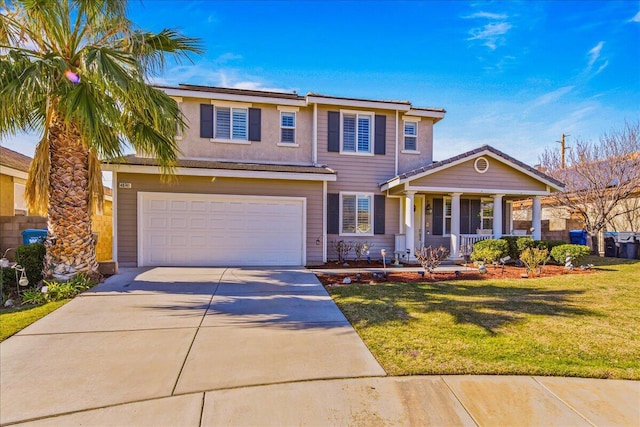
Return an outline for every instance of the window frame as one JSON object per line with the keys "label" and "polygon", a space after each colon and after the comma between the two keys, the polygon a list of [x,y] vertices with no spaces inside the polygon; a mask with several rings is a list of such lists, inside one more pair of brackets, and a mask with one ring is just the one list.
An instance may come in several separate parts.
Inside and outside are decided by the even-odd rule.
{"label": "window frame", "polygon": [[[211,103],[213,107],[213,125],[214,137],[209,139],[211,142],[236,144],[243,145],[247,145],[251,144],[249,137],[249,110],[253,104],[249,103],[223,102],[213,101]],[[233,127],[234,125],[234,110],[244,110],[245,114],[245,138],[241,139],[234,139]],[[218,110],[222,108],[229,109],[229,138],[218,136]]]}
{"label": "window frame", "polygon": [[[297,115],[296,111],[280,110],[280,138],[279,145],[292,146],[297,146],[296,138],[297,134],[296,130],[297,126]],[[293,141],[283,141],[283,130],[293,130]],[[285,126],[283,123],[283,117],[286,115],[293,115],[293,126]]]}
{"label": "window frame", "polygon": [[[452,198],[444,196],[443,199],[443,215],[442,219],[443,223],[442,226],[443,236],[451,236],[452,209]],[[449,205],[449,215],[447,215],[447,205]],[[447,219],[449,219],[449,227],[447,227]]]}
{"label": "window frame", "polygon": [[[403,120],[403,148],[402,152],[404,153],[419,154],[418,148],[419,120]],[[415,135],[408,135],[406,132],[406,128],[407,124],[411,124],[415,126]],[[414,138],[415,142],[415,148],[407,148],[407,138]]]}
{"label": "window frame", "polygon": [[[375,113],[368,111],[340,110],[340,154],[366,156],[374,156],[375,134]],[[355,116],[354,150],[344,150],[344,120],[345,116]],[[360,118],[366,116],[369,120],[369,128],[368,151],[359,150],[358,144],[359,134],[358,123]]]}
{"label": "window frame", "polygon": [[[494,203],[493,199],[489,199],[483,198],[480,202],[480,210],[479,214],[480,218],[480,230],[484,230],[493,229],[494,207]],[[491,211],[491,215],[485,215],[485,205],[491,205],[490,209]],[[490,227],[486,228],[484,226],[484,221],[488,219]]]}
{"label": "window frame", "polygon": [[[339,236],[351,236],[355,237],[360,236],[374,236],[374,193],[358,192],[340,192],[339,203]],[[355,197],[355,216],[354,220],[356,232],[344,232],[344,197]],[[369,232],[358,232],[358,201],[361,197],[362,199],[366,198],[369,202],[368,208],[369,224]]]}

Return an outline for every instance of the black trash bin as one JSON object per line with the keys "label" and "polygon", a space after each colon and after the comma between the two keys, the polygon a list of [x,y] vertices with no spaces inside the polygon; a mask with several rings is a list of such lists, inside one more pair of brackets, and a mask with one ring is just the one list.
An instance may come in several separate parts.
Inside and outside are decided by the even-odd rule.
{"label": "black trash bin", "polygon": [[616,238],[614,237],[606,237],[604,238],[605,246],[605,254],[604,252],[605,257],[616,257],[618,256],[618,252],[616,244]]}

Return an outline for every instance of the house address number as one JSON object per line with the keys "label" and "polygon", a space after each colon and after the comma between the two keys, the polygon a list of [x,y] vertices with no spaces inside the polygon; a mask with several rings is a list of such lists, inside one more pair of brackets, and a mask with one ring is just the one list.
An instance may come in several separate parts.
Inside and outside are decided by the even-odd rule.
{"label": "house address number", "polygon": [[125,182],[120,182],[119,184],[119,188],[124,189],[131,189],[132,187],[131,183]]}

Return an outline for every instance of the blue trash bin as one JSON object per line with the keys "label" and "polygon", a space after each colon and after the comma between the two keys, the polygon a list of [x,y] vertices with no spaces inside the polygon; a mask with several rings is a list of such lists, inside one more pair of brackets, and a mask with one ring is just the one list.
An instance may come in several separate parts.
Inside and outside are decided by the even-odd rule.
{"label": "blue trash bin", "polygon": [[47,229],[26,229],[22,232],[23,244],[42,243],[46,239],[47,235]]}
{"label": "blue trash bin", "polygon": [[570,243],[572,244],[583,245],[587,245],[587,234],[586,230],[570,230],[569,233],[570,239]]}

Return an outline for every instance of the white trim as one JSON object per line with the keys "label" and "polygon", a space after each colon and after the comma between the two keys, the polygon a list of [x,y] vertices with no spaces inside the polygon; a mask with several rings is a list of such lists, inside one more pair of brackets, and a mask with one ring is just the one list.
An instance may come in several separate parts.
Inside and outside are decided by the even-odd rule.
{"label": "white trim", "polygon": [[[360,237],[370,237],[374,236],[374,210],[374,193],[365,192],[349,191],[339,191],[339,236]],[[344,233],[342,232],[343,222],[343,196],[356,196],[356,205],[355,207],[356,211],[355,226],[357,231],[357,198],[360,196],[364,197],[368,197],[370,201],[369,205],[370,213],[370,233],[364,233]]]}
{"label": "white trim", "polygon": [[215,106],[226,108],[241,108],[246,109],[251,108],[253,104],[252,103],[236,101],[226,101],[214,100],[210,100],[210,104],[211,104]]}
{"label": "white trim", "polygon": [[251,145],[253,141],[243,140],[222,139],[214,138],[212,138],[208,140],[213,143],[229,144],[242,145]]}
{"label": "white trim", "polygon": [[444,118],[446,113],[443,111],[438,111],[420,110],[410,109],[404,116],[412,116],[430,118],[434,119],[434,123]]}
{"label": "white trim", "polygon": [[113,196],[112,205],[112,260],[116,263],[118,260],[118,230],[117,226],[118,210],[117,195],[118,191],[117,178],[117,172],[113,170],[112,175],[112,198]]}
{"label": "white trim", "polygon": [[[474,165],[474,167],[475,171],[481,174],[485,173],[490,169],[490,165],[489,161],[486,157],[482,156],[475,158]],[[480,170],[478,166],[478,162],[481,161],[481,160],[485,162],[486,166],[484,170]]]}
{"label": "white trim", "polygon": [[421,152],[416,150],[401,150],[401,153],[406,154],[414,155],[418,155],[422,153]]}
{"label": "white trim", "polygon": [[279,196],[265,196],[226,194],[194,193],[162,192],[147,192],[139,191],[137,194],[137,205],[136,209],[137,215],[137,240],[136,244],[137,250],[137,267],[144,267],[143,259],[142,240],[142,224],[143,214],[142,209],[143,205],[142,201],[145,196],[150,196],[170,199],[177,196],[182,197],[190,197],[230,198],[240,198],[244,200],[276,200],[302,203],[302,236],[301,243],[302,255],[301,259],[304,266],[307,262],[307,197]]}
{"label": "white trim", "polygon": [[318,105],[314,104],[313,116],[312,133],[312,164],[316,165],[318,157]]}
{"label": "white trim", "polygon": [[421,121],[423,119],[420,117],[412,116],[405,114],[402,116],[402,120],[404,121],[415,122],[417,123]]}
{"label": "white trim", "polygon": [[[340,154],[348,155],[367,156],[374,156],[375,146],[375,113],[368,111],[362,111],[348,110],[340,109]],[[355,151],[343,151],[344,143],[344,130],[343,126],[345,114],[350,115],[355,115]],[[360,116],[366,116],[370,118],[369,141],[369,151],[358,151],[358,121]]]}
{"label": "white trim", "polygon": [[0,166],[0,174],[8,175],[11,176],[22,179],[27,179],[28,177],[28,172],[21,171],[7,166],[1,165]]}
{"label": "white trim", "polygon": [[438,187],[416,186],[410,186],[406,185],[405,190],[412,190],[420,192],[443,193],[459,192],[463,193],[480,194],[490,194],[501,193],[509,196],[516,195],[520,195],[531,196],[538,195],[542,196],[549,195],[548,191],[538,190],[515,190],[503,189],[472,188],[454,187]]}
{"label": "white trim", "polygon": [[[405,153],[419,154],[418,148],[419,128],[419,120],[410,120],[403,117],[403,132],[402,145],[403,149],[402,152]],[[411,123],[415,124],[415,135],[406,135],[406,127],[407,123]],[[415,149],[406,149],[406,138],[408,137],[415,138]]]}
{"label": "white trim", "polygon": [[170,96],[170,98],[171,98],[177,102],[177,103],[181,103],[183,102],[183,98],[179,96]]}
{"label": "white trim", "polygon": [[[278,145],[283,144],[287,144],[294,145],[298,146],[297,142],[297,129],[298,115],[296,111],[280,111],[279,119],[280,140]],[[282,130],[284,129],[293,130],[293,142],[286,142],[282,141]],[[294,126],[283,126],[282,122],[283,118],[283,114],[293,114],[293,118]]]}
{"label": "white trim", "polygon": [[292,112],[296,113],[299,112],[300,108],[301,107],[288,106],[278,105],[277,108],[278,111],[283,112]]}
{"label": "white trim", "polygon": [[280,147],[285,147],[296,148],[300,146],[300,145],[296,143],[292,143],[278,142],[276,145]]}
{"label": "white trim", "polygon": [[322,246],[323,256],[322,254],[323,263],[327,263],[327,202],[328,204],[327,196],[328,186],[326,180],[323,183],[323,195],[322,193],[323,198],[322,219]]}
{"label": "white trim", "polygon": [[[269,179],[295,180],[308,181],[337,181],[337,175],[295,172],[280,172],[262,171],[240,170],[192,168],[179,167],[175,169],[175,175],[194,176],[246,178]],[[160,167],[155,166],[131,165],[117,165],[103,164],[103,170],[124,172],[129,173],[152,174],[161,175]]]}
{"label": "white trim", "polygon": [[238,102],[248,102],[279,105],[302,106],[308,105],[304,99],[289,99],[270,97],[267,95],[263,96],[255,95],[229,94],[195,90],[171,88],[156,88],[163,91],[170,96],[181,96],[191,98]]}
{"label": "white trim", "polygon": [[402,102],[400,103],[382,101],[362,100],[338,98],[328,97],[330,96],[314,95],[307,95],[306,99],[307,103],[315,103],[327,105],[345,106],[359,108],[382,109],[392,110],[409,111],[412,107],[407,103]]}
{"label": "white trim", "polygon": [[[469,161],[482,156],[488,156],[527,175],[537,181],[543,183],[552,188],[558,191],[562,191],[563,189],[532,172],[495,154],[488,150],[484,150],[480,152],[457,160],[426,171],[406,178],[401,179],[397,177],[392,180],[381,185],[381,190],[386,190],[401,184],[407,183],[452,167]],[[523,192],[510,193],[513,194],[534,194],[548,195],[549,191],[543,192],[536,191],[528,192]],[[496,192],[504,192],[504,190],[493,190]]]}
{"label": "white trim", "polygon": [[395,162],[394,175],[398,175],[399,165],[399,112],[397,109],[395,112]]}

